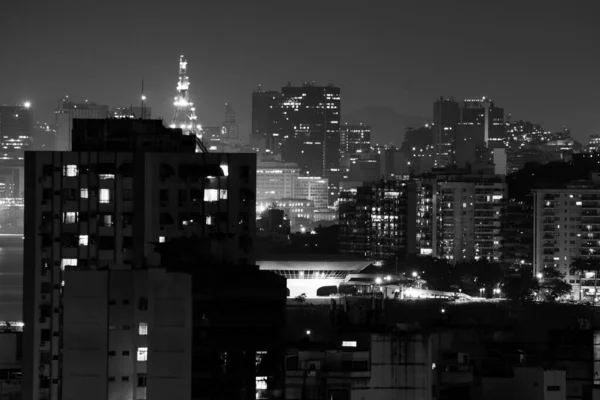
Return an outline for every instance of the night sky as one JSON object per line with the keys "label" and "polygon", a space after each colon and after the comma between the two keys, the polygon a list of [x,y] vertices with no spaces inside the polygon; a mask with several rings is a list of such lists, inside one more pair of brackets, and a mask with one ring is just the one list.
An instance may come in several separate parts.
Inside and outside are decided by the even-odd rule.
{"label": "night sky", "polygon": [[[232,103],[244,132],[250,130],[251,92],[259,84],[276,90],[290,81],[296,84],[308,79],[325,84],[331,82],[342,88],[343,114],[371,106],[388,106],[402,114],[431,118],[433,101],[440,95],[453,95],[457,99],[486,95],[518,119],[528,119],[555,131],[568,124],[578,139],[587,141],[587,135],[600,132],[600,49],[600,26],[597,22],[600,4],[594,0],[546,1],[531,0],[511,1],[452,0],[432,1],[366,1],[308,0],[298,1],[120,0],[52,0],[19,0],[0,3],[0,103],[15,103],[29,98],[37,106],[39,119],[51,121],[51,112],[62,96],[112,105],[138,104],[142,77],[153,114],[171,121],[179,54],[188,56],[192,95],[200,122],[208,126],[221,125],[226,101]],[[393,136],[376,138],[385,142]]]}

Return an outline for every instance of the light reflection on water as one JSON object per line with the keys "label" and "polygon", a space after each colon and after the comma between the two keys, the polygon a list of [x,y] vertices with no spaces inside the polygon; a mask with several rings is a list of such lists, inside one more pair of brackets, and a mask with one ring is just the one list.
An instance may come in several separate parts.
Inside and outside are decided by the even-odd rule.
{"label": "light reflection on water", "polygon": [[0,234],[0,321],[10,320],[15,321],[22,321],[22,282],[23,242],[22,235],[18,235]]}

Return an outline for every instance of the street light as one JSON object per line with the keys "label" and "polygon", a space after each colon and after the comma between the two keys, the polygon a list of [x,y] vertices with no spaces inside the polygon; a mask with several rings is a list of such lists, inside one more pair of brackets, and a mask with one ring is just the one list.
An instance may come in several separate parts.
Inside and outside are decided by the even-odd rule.
{"label": "street light", "polygon": [[306,332],[306,336],[307,334],[309,336],[311,333],[310,329],[309,331],[308,329]]}
{"label": "street light", "polygon": [[412,277],[415,278],[418,276],[417,272],[415,271],[412,272]]}
{"label": "street light", "polygon": [[536,275],[537,279],[541,280],[543,278],[543,274],[541,273],[537,273]]}
{"label": "street light", "polygon": [[382,283],[382,279],[380,277],[376,277],[378,278],[375,278],[375,282],[378,286],[379,285]]}

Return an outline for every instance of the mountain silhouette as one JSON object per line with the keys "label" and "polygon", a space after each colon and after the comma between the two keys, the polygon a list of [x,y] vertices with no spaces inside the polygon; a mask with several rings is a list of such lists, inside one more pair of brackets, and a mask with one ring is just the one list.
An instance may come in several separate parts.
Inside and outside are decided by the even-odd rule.
{"label": "mountain silhouette", "polygon": [[393,143],[398,147],[401,147],[406,129],[410,127],[414,128],[418,128],[430,121],[426,118],[420,116],[404,115],[389,107],[366,107],[347,114],[342,117],[342,123],[356,124],[361,123],[370,125],[372,130],[371,137],[371,143],[387,144]]}

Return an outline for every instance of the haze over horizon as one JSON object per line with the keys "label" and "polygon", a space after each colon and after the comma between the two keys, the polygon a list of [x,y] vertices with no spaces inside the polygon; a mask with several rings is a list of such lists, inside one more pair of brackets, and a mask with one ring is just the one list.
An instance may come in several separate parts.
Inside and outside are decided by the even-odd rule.
{"label": "haze over horizon", "polygon": [[[290,82],[314,81],[318,84],[334,83],[342,89],[342,115],[358,112],[367,107],[389,107],[400,115],[432,118],[433,101],[441,95],[459,99],[488,95],[514,119],[526,119],[555,132],[568,125],[577,140],[586,142],[588,135],[600,133],[600,122],[597,117],[600,54],[595,50],[595,38],[600,37],[600,27],[594,22],[596,3],[586,0],[574,3],[555,1],[507,2],[480,7],[480,2],[469,0],[456,4],[440,1],[401,4],[396,1],[357,2],[347,1],[284,3],[272,1],[247,2],[238,0],[206,4],[189,0],[177,0],[166,3],[156,0],[119,2],[112,0],[90,3],[63,0],[42,4],[29,0],[1,5],[0,34],[11,39],[0,42],[0,52],[9,60],[0,67],[0,103],[18,103],[28,99],[36,105],[39,120],[51,122],[51,113],[60,98],[68,94],[75,102],[87,100],[108,105],[138,105],[142,78],[153,116],[171,120],[179,54],[188,57],[192,96],[200,122],[208,127],[222,124],[226,102],[233,104],[243,133],[249,133],[251,120],[251,92],[259,85],[276,90]],[[397,132],[374,133],[374,141],[397,142]]]}

